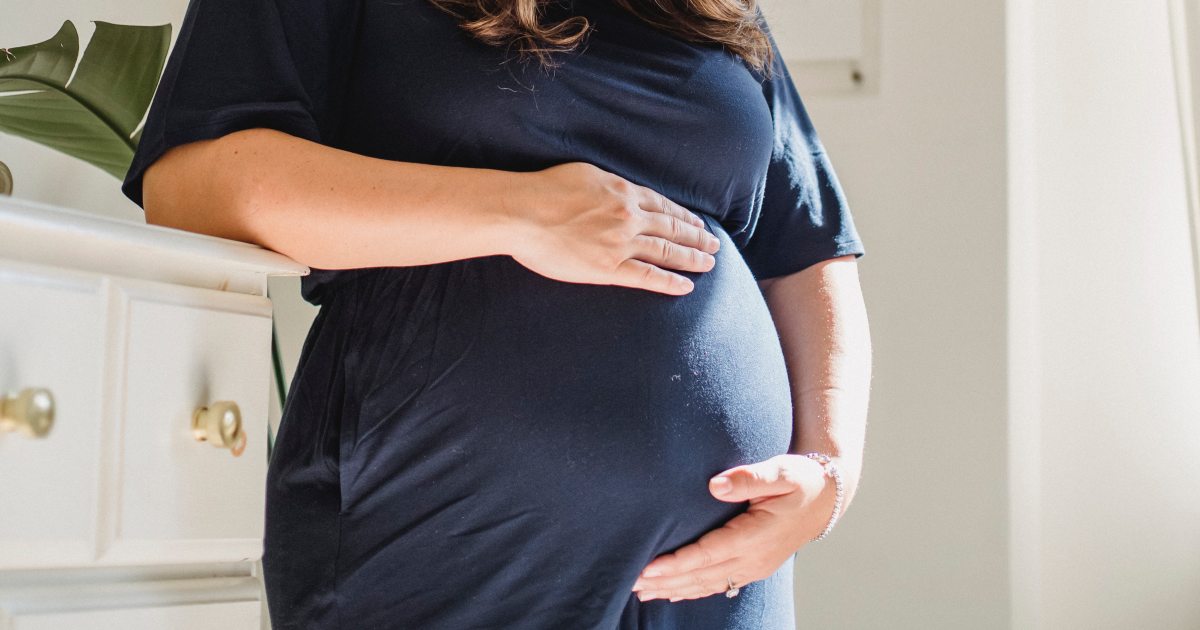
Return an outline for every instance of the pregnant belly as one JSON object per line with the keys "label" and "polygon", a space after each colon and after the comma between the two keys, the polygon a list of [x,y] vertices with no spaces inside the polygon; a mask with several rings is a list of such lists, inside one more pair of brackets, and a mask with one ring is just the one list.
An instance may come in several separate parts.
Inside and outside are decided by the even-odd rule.
{"label": "pregnant belly", "polygon": [[640,558],[627,568],[636,576],[637,564],[719,525],[746,506],[717,501],[707,493],[707,478],[727,468],[764,459],[788,450],[793,422],[788,378],[776,330],[755,280],[723,228],[707,216],[708,229],[722,240],[713,271],[685,274],[696,282],[690,295],[672,296],[626,287],[566,283],[542,277],[503,255],[422,267],[381,269],[356,281],[353,340],[346,358],[346,395],[357,407],[342,422],[341,477],[344,510],[367,517],[385,509],[409,537],[425,530],[429,545],[448,536],[461,545],[483,536],[489,543],[533,550],[588,541],[606,554],[621,546]]}

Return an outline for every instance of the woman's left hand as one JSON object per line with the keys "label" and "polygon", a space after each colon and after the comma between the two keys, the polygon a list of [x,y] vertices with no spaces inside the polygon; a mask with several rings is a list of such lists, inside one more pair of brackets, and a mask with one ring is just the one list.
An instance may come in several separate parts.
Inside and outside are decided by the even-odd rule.
{"label": "woman's left hand", "polygon": [[702,598],[726,591],[730,577],[736,587],[769,577],[792,555],[824,530],[832,514],[836,493],[834,479],[825,476],[820,463],[803,455],[787,453],[760,462],[731,468],[710,479],[709,490],[718,499],[728,502],[750,501],[749,508],[720,527],[707,533],[695,542],[670,553],[659,556],[646,566],[633,587],[640,600],[667,599],[674,601]]}

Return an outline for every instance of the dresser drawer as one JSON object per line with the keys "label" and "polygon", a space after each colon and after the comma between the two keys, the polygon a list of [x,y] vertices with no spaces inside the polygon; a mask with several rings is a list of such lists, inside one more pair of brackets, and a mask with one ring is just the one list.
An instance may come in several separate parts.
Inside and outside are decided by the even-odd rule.
{"label": "dresser drawer", "polygon": [[[112,459],[112,486],[105,509],[111,510],[109,537],[99,559],[106,564],[240,561],[260,558],[263,526],[268,410],[271,381],[271,303],[265,297],[156,284],[117,281],[115,293],[122,324],[116,335],[122,371],[116,385],[118,447]],[[246,448],[241,452],[196,439],[192,422],[196,410],[223,401],[233,402],[240,413]]]}
{"label": "dresser drawer", "polygon": [[101,440],[102,392],[106,314],[103,284],[100,279],[0,261],[0,394],[13,394],[33,387],[48,390],[55,406],[53,421],[45,435],[35,438],[17,431],[0,431],[0,569],[58,566],[89,561],[94,553],[98,466]]}

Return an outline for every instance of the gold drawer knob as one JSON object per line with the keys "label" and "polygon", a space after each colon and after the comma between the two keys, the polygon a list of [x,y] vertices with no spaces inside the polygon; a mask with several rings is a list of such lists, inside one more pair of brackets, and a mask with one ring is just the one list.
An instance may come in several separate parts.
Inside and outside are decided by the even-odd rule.
{"label": "gold drawer knob", "polygon": [[50,390],[42,388],[26,388],[15,394],[7,394],[0,398],[0,432],[18,432],[32,438],[42,438],[49,432],[53,424],[55,408],[54,400]]}
{"label": "gold drawer knob", "polygon": [[230,449],[233,456],[240,456],[246,447],[247,437],[243,428],[240,410],[234,401],[216,401],[209,405],[200,407],[195,410],[192,420],[192,436],[198,441],[207,441],[215,447]]}

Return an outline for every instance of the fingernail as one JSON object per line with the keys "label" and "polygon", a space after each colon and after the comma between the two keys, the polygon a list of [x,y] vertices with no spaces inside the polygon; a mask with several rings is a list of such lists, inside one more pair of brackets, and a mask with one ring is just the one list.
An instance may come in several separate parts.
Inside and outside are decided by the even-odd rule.
{"label": "fingernail", "polygon": [[672,602],[676,602],[682,599],[681,597],[671,597],[670,600]]}
{"label": "fingernail", "polygon": [[712,481],[713,491],[719,495],[726,495],[732,491],[732,482],[726,477],[715,477]]}
{"label": "fingernail", "polygon": [[657,577],[662,575],[661,570],[651,568],[644,571],[642,575],[645,577]]}
{"label": "fingernail", "polygon": [[640,601],[647,601],[656,597],[655,593],[641,592],[637,594]]}
{"label": "fingernail", "polygon": [[635,583],[631,589],[635,591],[644,588],[644,584],[642,580],[638,579]]}

